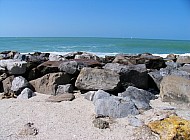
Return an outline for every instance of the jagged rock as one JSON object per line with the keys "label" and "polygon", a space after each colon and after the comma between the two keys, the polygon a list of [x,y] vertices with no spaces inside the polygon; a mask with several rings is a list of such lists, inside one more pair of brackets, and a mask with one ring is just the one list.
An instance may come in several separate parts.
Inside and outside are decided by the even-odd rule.
{"label": "jagged rock", "polygon": [[57,72],[59,73],[53,73],[47,74],[40,78],[30,81],[30,84],[35,88],[36,92],[42,93],[45,94],[49,94],[56,95],[56,91],[58,87],[58,85],[62,85],[69,84],[69,83],[71,80],[71,76],[62,72]]}
{"label": "jagged rock", "polygon": [[83,54],[76,54],[74,58],[75,59],[88,59],[99,60],[99,57],[93,54],[85,52],[81,53]]}
{"label": "jagged rock", "polygon": [[190,73],[187,72],[180,69],[181,68],[177,69],[173,67],[165,67],[167,68],[163,68],[158,71],[148,72],[150,73],[148,73],[151,78],[157,86],[158,89],[160,89],[160,84],[163,78],[164,77],[170,75],[174,75],[183,77],[188,78],[190,77]]}
{"label": "jagged rock", "polygon": [[31,126],[35,124],[32,123],[28,123],[24,125],[24,129],[23,127],[19,133],[19,135],[25,135],[23,136],[33,135],[34,136],[38,134],[38,129],[34,127]]}
{"label": "jagged rock", "polygon": [[127,65],[132,65],[130,64],[134,65],[139,64],[143,64],[145,61],[146,60],[140,59],[140,55],[138,54],[132,54],[134,55],[130,54],[129,55],[127,54],[118,54],[117,56],[116,54],[115,60],[114,58],[113,63],[117,63]]}
{"label": "jagged rock", "polygon": [[29,80],[33,80],[43,76],[46,74],[52,73],[59,72],[58,66],[63,62],[60,61],[47,61],[39,65],[35,68],[34,68],[31,70],[30,71],[28,77]]}
{"label": "jagged rock", "polygon": [[110,97],[110,94],[102,90],[97,90],[99,91],[96,91],[93,97],[93,104],[94,102],[95,104],[96,100]]}
{"label": "jagged rock", "polygon": [[8,60],[0,60],[0,70],[3,71],[8,71],[9,74],[14,74],[12,75],[16,74],[14,75],[23,74],[27,71],[26,70],[27,62],[23,61],[21,61],[10,59],[6,59]]}
{"label": "jagged rock", "polygon": [[139,127],[144,125],[144,123],[139,119],[134,116],[130,115],[127,117],[128,123],[128,124],[135,127]]}
{"label": "jagged rock", "polygon": [[93,101],[94,93],[95,95],[96,91],[89,91],[84,94],[84,98],[90,101]]}
{"label": "jagged rock", "polygon": [[183,66],[183,67],[178,68],[183,71],[187,71],[186,72],[190,73],[190,64],[186,64],[184,65]]}
{"label": "jagged rock", "polygon": [[2,51],[4,52],[0,52],[0,57],[1,55],[0,60],[3,59],[13,59],[14,55],[18,52],[14,51]]}
{"label": "jagged rock", "polygon": [[124,89],[125,89],[129,86],[134,86],[139,88],[146,89],[148,88],[148,77],[147,70],[145,64],[131,65],[124,65],[116,63],[109,63],[104,66],[104,69],[107,69],[112,70],[118,73],[119,74],[120,74],[121,83]]}
{"label": "jagged rock", "polygon": [[183,119],[177,116],[171,116],[168,118],[166,118],[162,120],[158,121],[150,122],[148,125],[152,131],[160,135],[161,140],[189,140],[190,138],[190,121]]}
{"label": "jagged rock", "polygon": [[3,89],[5,94],[11,93],[10,92],[11,88],[13,79],[14,79],[14,76],[10,76],[8,77],[4,80],[2,81],[3,85]]}
{"label": "jagged rock", "polygon": [[26,55],[27,59],[26,57],[27,61],[28,62],[37,62],[41,63],[49,60],[49,55],[51,54],[47,53],[36,52],[33,54],[28,54]]}
{"label": "jagged rock", "polygon": [[49,61],[62,61],[66,59],[61,55],[55,54],[50,54],[49,57]]}
{"label": "jagged rock", "polygon": [[160,96],[162,100],[162,101],[167,102],[174,102],[189,103],[190,101],[190,93],[189,95],[190,87],[190,78],[185,76],[171,75],[164,77],[161,82],[160,87]]}
{"label": "jagged rock", "polygon": [[149,103],[151,102],[149,101],[156,98],[155,95],[154,95],[151,93],[142,89],[139,89],[135,87],[129,86],[126,90],[125,92],[119,94],[118,96],[127,98],[131,100],[135,103],[135,106],[139,109],[146,110],[151,108]]}
{"label": "jagged rock", "polygon": [[158,136],[156,133],[152,132],[150,128],[148,126],[144,125],[143,126],[137,127],[134,131],[134,135],[133,135],[134,137],[135,138],[130,140],[160,140],[159,134]]}
{"label": "jagged rock", "polygon": [[71,84],[67,84],[65,85],[58,85],[58,87],[56,91],[56,95],[67,93],[72,93],[74,88]]}
{"label": "jagged rock", "polygon": [[17,76],[19,77],[15,77],[12,82],[11,90],[17,95],[19,95],[22,91],[24,88],[29,87],[30,87],[30,85],[28,81],[23,77],[21,76]]}
{"label": "jagged rock", "polygon": [[117,89],[119,85],[120,80],[119,78],[119,74],[115,73],[114,71],[101,69],[89,68],[83,68],[80,73],[76,80],[75,85],[78,89],[85,90],[96,90],[101,89],[107,91],[113,91]]}
{"label": "jagged rock", "polygon": [[148,55],[144,56],[146,55],[141,55],[140,59],[141,57],[141,59],[145,59],[146,68],[149,69],[156,69],[165,68],[166,66],[165,62],[163,58],[159,56]]}
{"label": "jagged rock", "polygon": [[62,56],[66,59],[74,59],[76,55],[80,55],[84,52],[73,52],[69,53]]}
{"label": "jagged rock", "polygon": [[175,61],[174,62],[177,60],[177,56],[174,54],[170,54],[165,57],[169,60]]}
{"label": "jagged rock", "polygon": [[57,95],[55,96],[51,96],[47,99],[45,100],[48,102],[58,102],[67,101],[71,101],[76,97],[72,94],[70,93],[66,93],[64,94]]}
{"label": "jagged rock", "polygon": [[107,116],[115,118],[120,118],[125,117],[129,115],[135,115],[139,114],[139,112],[136,107],[134,103],[130,100],[124,98],[114,97],[110,96],[112,97],[104,98],[103,98],[96,100],[94,104],[95,104],[95,112],[97,117],[100,116]]}
{"label": "jagged rock", "polygon": [[94,119],[92,123],[94,124],[94,127],[96,127],[100,129],[104,129],[109,128],[109,122],[103,120],[99,118],[95,118],[97,119]]}
{"label": "jagged rock", "polygon": [[15,53],[17,54],[15,54],[13,59],[16,60],[23,61],[27,61],[27,59],[25,58],[27,58],[25,54]]}
{"label": "jagged rock", "polygon": [[17,98],[18,99],[27,99],[31,98],[34,94],[34,93],[31,89],[27,88],[25,88],[19,95]]}
{"label": "jagged rock", "polygon": [[77,73],[78,69],[78,63],[75,61],[69,61],[67,62],[62,62],[59,66],[59,70],[65,72],[69,74],[73,74]]}
{"label": "jagged rock", "polygon": [[180,56],[178,57],[176,62],[179,63],[186,63],[186,64],[190,63],[190,56]]}

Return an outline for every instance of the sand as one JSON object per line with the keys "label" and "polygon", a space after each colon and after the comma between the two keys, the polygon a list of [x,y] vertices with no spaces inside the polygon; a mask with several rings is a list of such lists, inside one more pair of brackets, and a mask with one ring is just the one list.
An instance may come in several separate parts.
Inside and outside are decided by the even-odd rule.
{"label": "sand", "polygon": [[[85,99],[82,95],[78,94],[76,95],[76,99],[72,101],[67,101],[58,103],[46,102],[45,101],[50,95],[46,95],[37,93],[35,94],[37,95],[27,100],[10,99],[6,99],[0,100],[0,140],[14,140],[19,139],[34,140],[134,140],[139,139],[136,135],[136,127],[129,125],[127,118],[114,119],[110,118],[109,121],[113,123],[110,124],[110,128],[106,129],[99,129],[93,126],[92,122],[95,117],[94,106],[92,102]],[[153,114],[155,110],[172,109],[171,105],[167,103],[163,103],[158,99],[151,102],[151,106],[152,105],[154,109],[147,111],[141,115],[136,116],[146,122],[149,117]],[[39,132],[36,136],[20,136],[19,133],[25,124],[30,123],[34,123],[33,126],[37,128]],[[182,117],[190,120],[190,110],[188,113],[187,109],[180,109],[182,108],[176,110]],[[150,137],[146,140],[151,139]]]}

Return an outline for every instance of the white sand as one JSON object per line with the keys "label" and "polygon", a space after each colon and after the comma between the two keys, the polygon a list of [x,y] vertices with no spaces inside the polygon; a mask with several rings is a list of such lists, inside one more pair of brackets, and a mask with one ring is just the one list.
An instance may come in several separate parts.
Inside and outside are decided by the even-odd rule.
{"label": "white sand", "polygon": [[[94,109],[94,105],[89,101],[85,99],[79,95],[75,100],[58,103],[45,102],[45,99],[49,97],[48,95],[38,94],[34,97],[33,97],[28,100],[6,99],[0,100],[0,140],[7,140],[24,139],[28,140],[32,139],[39,140],[136,140],[135,133],[135,127],[128,125],[127,118],[118,119],[112,120],[115,122],[110,125],[110,128],[102,130],[94,127],[92,122],[95,116]],[[25,124],[30,122],[34,123],[34,127],[35,127],[39,130],[39,134],[35,136],[22,136],[18,135],[18,134]],[[162,104],[162,102],[158,100],[154,100],[152,104],[156,109],[162,106],[169,106],[169,104]],[[182,111],[185,117],[188,118],[190,113],[183,109]],[[143,118],[143,115],[139,115],[139,118],[145,119],[147,118]]]}

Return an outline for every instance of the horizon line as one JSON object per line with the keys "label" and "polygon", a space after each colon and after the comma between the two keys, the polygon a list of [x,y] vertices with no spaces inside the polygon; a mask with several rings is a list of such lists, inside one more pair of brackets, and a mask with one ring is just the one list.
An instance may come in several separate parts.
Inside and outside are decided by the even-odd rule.
{"label": "horizon line", "polygon": [[110,39],[135,39],[150,40],[164,40],[179,41],[190,41],[190,39],[175,39],[159,38],[147,38],[131,37],[104,37],[98,36],[100,37],[94,36],[0,36],[0,38],[103,38],[107,39],[105,38]]}

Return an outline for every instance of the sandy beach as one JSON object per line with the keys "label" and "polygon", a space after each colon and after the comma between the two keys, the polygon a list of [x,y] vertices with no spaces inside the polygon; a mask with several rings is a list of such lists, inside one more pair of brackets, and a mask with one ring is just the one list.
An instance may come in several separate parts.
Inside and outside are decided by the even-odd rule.
{"label": "sandy beach", "polygon": [[[3,140],[27,139],[48,140],[86,140],[125,140],[123,139],[131,140],[144,139],[148,140],[158,138],[154,136],[148,136],[150,135],[145,133],[141,136],[138,136],[137,131],[138,127],[130,126],[127,118],[109,119],[110,123],[110,128],[104,129],[99,129],[93,126],[92,122],[95,117],[94,106],[92,102],[87,100],[79,93],[75,95],[77,97],[72,101],[66,101],[58,103],[46,102],[45,101],[50,95],[46,95],[37,93],[35,94],[37,95],[27,100],[11,99],[7,99],[1,100],[0,105],[0,115],[1,113],[0,121],[0,139]],[[155,112],[163,111],[163,110],[167,111],[166,109],[170,110],[174,109],[177,114],[182,117],[186,119],[190,120],[190,112],[186,109],[177,109],[176,107],[172,107],[169,103],[164,103],[159,100],[161,99],[157,99],[150,102],[153,109],[144,112],[143,115],[137,115],[137,118],[144,121],[144,122],[148,122],[155,117]],[[34,127],[38,128],[38,134],[35,136],[23,136],[19,135],[19,133],[25,124],[30,122],[30,123],[34,123]]]}

